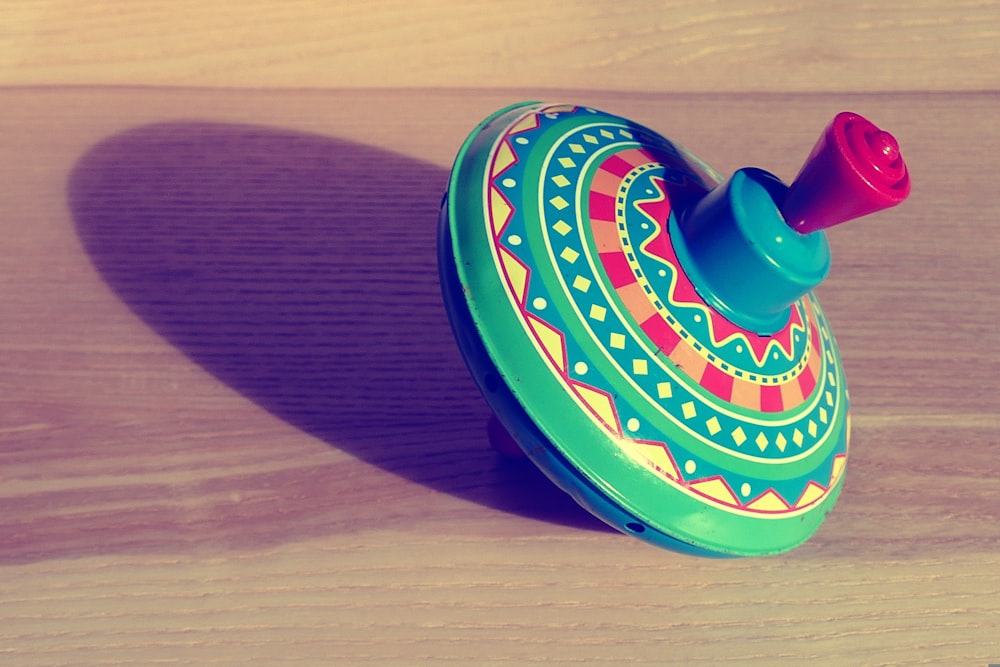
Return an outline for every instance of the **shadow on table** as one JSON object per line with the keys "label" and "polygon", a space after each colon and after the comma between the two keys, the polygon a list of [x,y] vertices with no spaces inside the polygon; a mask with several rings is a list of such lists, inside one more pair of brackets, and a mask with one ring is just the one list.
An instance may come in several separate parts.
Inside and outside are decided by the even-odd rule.
{"label": "shadow on table", "polygon": [[[436,215],[448,172],[438,167],[372,147],[338,139],[261,127],[176,121],[142,127],[111,137],[91,149],[76,165],[69,183],[70,203],[81,240],[102,276],[137,315],[192,359],[228,385],[281,419],[376,466],[429,487],[495,508],[549,521],[596,529],[604,527],[528,465],[500,462],[486,443],[483,404],[460,359],[441,304],[435,257]],[[470,443],[470,420],[478,425]]]}

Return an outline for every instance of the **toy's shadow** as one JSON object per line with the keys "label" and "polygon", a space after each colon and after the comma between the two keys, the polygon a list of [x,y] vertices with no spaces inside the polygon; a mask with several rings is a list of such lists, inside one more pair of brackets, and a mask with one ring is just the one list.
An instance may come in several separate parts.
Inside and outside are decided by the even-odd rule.
{"label": "toy's shadow", "polygon": [[83,244],[106,281],[139,317],[206,370],[277,417],[374,465],[430,487],[492,507],[545,520],[592,528],[603,527],[529,466],[499,463],[485,439],[485,408],[458,355],[441,303],[435,257],[436,220],[448,172],[438,167],[372,147],[337,139],[251,126],[178,122],[145,126],[111,137],[91,149],[76,165],[69,184],[70,203]]}

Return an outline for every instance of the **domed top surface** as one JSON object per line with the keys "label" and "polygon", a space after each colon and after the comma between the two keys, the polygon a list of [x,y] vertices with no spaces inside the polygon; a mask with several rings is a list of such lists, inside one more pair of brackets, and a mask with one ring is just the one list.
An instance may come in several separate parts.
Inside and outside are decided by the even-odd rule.
{"label": "domed top surface", "polygon": [[[450,184],[445,227],[448,263],[461,287],[471,328],[518,405],[557,451],[580,475],[640,520],[681,540],[714,551],[737,554],[772,553],[796,546],[816,529],[839,490],[848,445],[847,394],[838,352],[822,310],[810,292],[793,303],[769,336],[755,333],[726,318],[702,294],[702,285],[686,273],[678,219],[721,180],[716,173],[678,145],[635,123],[582,106],[527,104],[500,111],[477,128],[461,151]],[[498,411],[512,410],[483,390]]]}

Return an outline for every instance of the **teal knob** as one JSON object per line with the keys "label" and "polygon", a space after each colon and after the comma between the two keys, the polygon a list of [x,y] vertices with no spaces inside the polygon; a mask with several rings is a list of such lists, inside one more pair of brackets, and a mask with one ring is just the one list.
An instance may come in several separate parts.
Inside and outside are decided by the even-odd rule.
{"label": "teal knob", "polygon": [[773,175],[757,168],[739,169],[726,181],[712,190],[678,220],[679,235],[675,240],[679,260],[701,296],[722,314],[737,325],[761,335],[768,335],[782,328],[788,322],[790,306],[822,282],[830,268],[830,250],[822,231],[804,235],[795,231],[786,222],[779,209],[788,187]]}

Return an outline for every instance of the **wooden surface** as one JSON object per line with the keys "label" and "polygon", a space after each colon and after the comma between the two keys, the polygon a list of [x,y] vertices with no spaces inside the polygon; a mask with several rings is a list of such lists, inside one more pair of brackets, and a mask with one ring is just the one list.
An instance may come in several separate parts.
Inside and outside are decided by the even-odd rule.
{"label": "wooden surface", "polygon": [[455,150],[476,121],[504,103],[549,95],[544,91],[261,91],[28,87],[0,89],[0,659],[3,665],[368,665],[682,664],[801,665],[975,665],[1000,662],[1000,485],[997,481],[1000,426],[1000,270],[998,94],[794,95],[620,95],[579,92],[557,96],[633,117],[679,140],[723,171],[753,163],[791,179],[824,123],[847,107],[893,129],[914,173],[913,197],[901,207],[832,231],[834,271],[819,293],[842,347],[854,405],[854,436],[844,495],[813,540],[781,557],[727,561],[697,559],[659,550],[603,528],[529,468],[497,459],[485,440],[486,410],[458,356],[439,298],[434,250],[437,207]]}
{"label": "wooden surface", "polygon": [[643,91],[859,91],[1000,90],[1000,0],[858,0],[775,2],[767,0],[643,0],[539,2],[535,0],[244,0],[6,0],[0,3],[0,84],[115,84],[243,87],[525,87]]}

